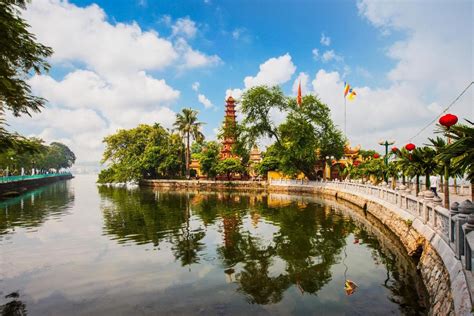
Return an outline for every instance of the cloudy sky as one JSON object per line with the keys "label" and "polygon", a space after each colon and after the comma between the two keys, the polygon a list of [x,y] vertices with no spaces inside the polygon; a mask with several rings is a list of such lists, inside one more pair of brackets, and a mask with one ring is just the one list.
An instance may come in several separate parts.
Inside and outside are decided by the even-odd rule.
{"label": "cloudy sky", "polygon": [[[120,128],[132,128],[138,124],[159,122],[166,127],[171,127],[176,113],[185,106],[199,110],[200,119],[206,123],[204,131],[207,138],[213,138],[222,120],[225,96],[231,94],[238,98],[245,89],[257,85],[280,85],[289,96],[296,93],[297,82],[301,79],[303,94],[315,94],[331,108],[333,119],[342,129],[344,112],[343,83],[348,80],[358,93],[357,99],[347,104],[347,131],[351,144],[378,149],[377,142],[383,138],[394,139],[401,147],[424,126],[436,117],[474,79],[473,50],[473,1],[468,1],[402,1],[380,1],[376,0],[340,1],[231,1],[203,0],[178,1],[164,0],[95,1],[83,0],[33,0],[23,15],[40,41],[54,49],[51,72],[29,79],[34,93],[48,99],[47,108],[32,117],[9,118],[10,128],[28,136],[38,136],[48,141],[62,141],[76,152],[79,164],[99,162],[103,149],[102,138]],[[463,118],[474,118],[474,86],[449,111]],[[432,132],[431,127],[411,141],[421,146]],[[281,120],[281,116],[275,115],[274,120]]]}

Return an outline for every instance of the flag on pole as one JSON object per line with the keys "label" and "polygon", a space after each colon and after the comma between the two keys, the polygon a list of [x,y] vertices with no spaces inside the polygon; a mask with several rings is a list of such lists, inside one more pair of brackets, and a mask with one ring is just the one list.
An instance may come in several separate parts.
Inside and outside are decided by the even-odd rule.
{"label": "flag on pole", "polygon": [[300,107],[302,103],[301,83],[301,81],[299,81],[298,90],[297,99],[297,103]]}
{"label": "flag on pole", "polygon": [[349,101],[350,99],[351,101],[355,99],[356,93],[352,88],[349,90],[349,96],[347,97]]}
{"label": "flag on pole", "polygon": [[344,82],[344,97],[346,97],[350,89],[350,85],[346,82]]}

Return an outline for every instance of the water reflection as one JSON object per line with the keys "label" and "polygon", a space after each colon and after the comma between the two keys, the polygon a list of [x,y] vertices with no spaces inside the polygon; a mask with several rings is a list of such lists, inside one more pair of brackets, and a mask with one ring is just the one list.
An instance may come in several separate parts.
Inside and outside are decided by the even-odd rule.
{"label": "water reflection", "polygon": [[30,191],[20,196],[6,200],[0,202],[0,236],[15,231],[15,227],[34,228],[40,226],[49,218],[58,218],[66,214],[70,206],[74,200],[74,192],[71,190],[69,181],[62,181]]}
{"label": "water reflection", "polygon": [[[344,271],[342,263],[347,266],[347,273],[364,278],[360,293],[355,294],[368,299],[363,304],[370,310],[374,309],[372,299],[376,299],[381,311],[392,303],[399,305],[399,312],[416,315],[425,313],[425,300],[423,284],[416,274],[416,266],[405,254],[397,240],[377,221],[347,206],[303,197],[296,198],[282,195],[187,192],[183,193],[146,190],[132,190],[100,186],[99,190],[104,221],[104,233],[120,243],[151,244],[159,254],[161,245],[170,244],[172,253],[176,261],[190,270],[192,265],[218,265],[227,280],[236,284],[236,292],[241,294],[249,304],[267,305],[278,304],[288,295],[318,296],[327,285],[329,293],[338,293],[338,301],[343,301]],[[385,267],[386,276],[382,282],[376,283],[375,272],[369,271],[373,265]],[[201,260],[212,253],[216,255],[217,263]],[[218,242],[212,242],[213,233],[220,236]],[[369,256],[362,255],[366,248],[371,252]],[[352,258],[347,258],[346,250],[350,250]]]}

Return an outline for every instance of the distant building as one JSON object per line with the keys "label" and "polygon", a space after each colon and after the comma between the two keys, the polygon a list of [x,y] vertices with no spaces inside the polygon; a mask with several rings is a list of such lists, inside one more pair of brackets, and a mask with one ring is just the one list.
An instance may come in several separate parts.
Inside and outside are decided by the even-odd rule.
{"label": "distant building", "polygon": [[226,105],[224,123],[224,134],[222,143],[223,145],[220,154],[220,159],[234,158],[238,158],[238,156],[232,153],[232,148],[235,142],[236,113],[235,108],[235,99],[231,96],[229,96],[226,101]]}

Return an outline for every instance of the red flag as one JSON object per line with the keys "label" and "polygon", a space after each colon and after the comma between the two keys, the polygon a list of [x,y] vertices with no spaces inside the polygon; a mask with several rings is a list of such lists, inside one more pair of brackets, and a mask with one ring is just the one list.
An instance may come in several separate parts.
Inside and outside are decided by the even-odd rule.
{"label": "red flag", "polygon": [[301,82],[299,82],[298,90],[297,99],[297,103],[300,107],[302,103],[301,83]]}

